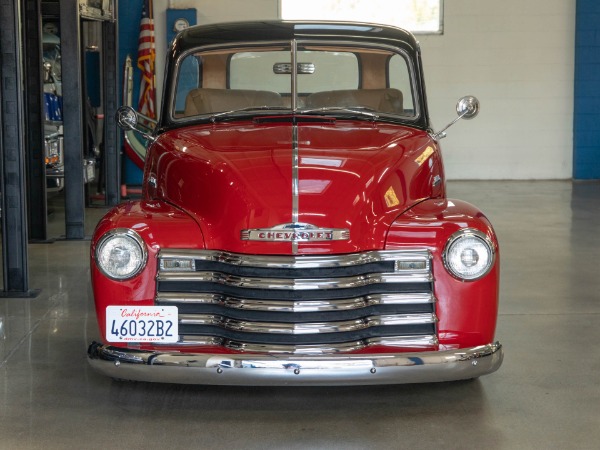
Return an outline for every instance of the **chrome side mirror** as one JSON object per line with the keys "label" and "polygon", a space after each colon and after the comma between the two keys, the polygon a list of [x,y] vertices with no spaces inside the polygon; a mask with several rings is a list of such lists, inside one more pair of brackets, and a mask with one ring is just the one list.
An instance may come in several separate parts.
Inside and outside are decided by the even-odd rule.
{"label": "chrome side mirror", "polygon": [[480,104],[477,98],[473,96],[467,96],[460,98],[457,104],[456,109],[459,119],[462,118],[469,120],[477,116],[479,112],[480,108]]}
{"label": "chrome side mirror", "polygon": [[[115,118],[119,127],[125,131],[135,131],[141,134],[146,139],[153,143],[156,139],[152,134],[152,127],[147,124],[155,125],[155,121],[144,116],[135,111],[131,106],[121,106],[117,111]],[[140,123],[140,118],[143,121]]]}
{"label": "chrome side mirror", "polygon": [[480,110],[480,104],[477,98],[473,96],[467,96],[460,98],[456,106],[456,109],[458,117],[437,133],[433,134],[433,139],[438,140],[443,139],[446,135],[446,130],[459,120],[463,118],[469,120],[477,116]]}
{"label": "chrome side mirror", "polygon": [[118,126],[122,129],[126,131],[133,130],[136,128],[138,121],[137,114],[133,108],[129,106],[121,106],[117,111],[116,115],[116,119]]}

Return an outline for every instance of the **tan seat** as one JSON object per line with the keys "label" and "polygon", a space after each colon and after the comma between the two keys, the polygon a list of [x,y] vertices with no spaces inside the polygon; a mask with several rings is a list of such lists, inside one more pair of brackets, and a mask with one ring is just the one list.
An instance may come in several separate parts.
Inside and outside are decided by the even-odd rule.
{"label": "tan seat", "polygon": [[253,106],[283,106],[283,102],[281,96],[277,92],[265,91],[230,89],[197,88],[191,91],[187,94],[184,112],[184,116],[190,116],[218,112],[231,111]]}
{"label": "tan seat", "polygon": [[306,99],[305,108],[337,107],[366,107],[377,111],[386,113],[403,114],[403,97],[402,92],[397,89],[388,88],[382,89],[374,89],[340,90],[327,91],[317,92],[309,95]]}

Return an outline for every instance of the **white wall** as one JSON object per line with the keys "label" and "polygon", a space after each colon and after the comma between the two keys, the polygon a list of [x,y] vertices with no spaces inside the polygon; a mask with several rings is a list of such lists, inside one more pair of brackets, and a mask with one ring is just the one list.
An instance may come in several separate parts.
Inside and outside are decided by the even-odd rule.
{"label": "white wall", "polygon": [[422,47],[431,118],[437,128],[441,128],[454,114],[453,107],[457,98],[466,94],[476,95],[483,106],[480,115],[474,120],[456,124],[442,142],[447,176],[451,179],[541,179],[570,178],[572,174],[572,154],[575,14],[575,0],[445,0],[444,36],[419,36]]}
{"label": "white wall", "polygon": [[[455,104],[458,98],[466,94],[476,95],[481,100],[482,110],[476,119],[456,124],[442,142],[448,179],[566,179],[572,176],[573,85],[574,69],[575,0],[445,0],[444,35],[422,35],[418,37],[422,47],[431,119],[438,130],[455,117]],[[198,24],[240,20],[273,19],[278,18],[278,0],[154,0],[157,43],[164,42],[166,8],[198,8]],[[166,46],[158,44],[157,49],[158,66],[164,61]],[[157,82],[162,86],[162,73],[157,73]]]}

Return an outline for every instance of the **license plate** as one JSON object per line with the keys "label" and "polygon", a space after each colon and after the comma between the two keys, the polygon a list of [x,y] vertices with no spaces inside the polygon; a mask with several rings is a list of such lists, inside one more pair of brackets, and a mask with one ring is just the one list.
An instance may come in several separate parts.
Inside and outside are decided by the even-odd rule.
{"label": "license plate", "polygon": [[174,343],[178,341],[178,308],[175,306],[138,306],[134,307],[124,306],[108,306],[106,309],[106,337],[109,342],[144,342],[167,343]]}

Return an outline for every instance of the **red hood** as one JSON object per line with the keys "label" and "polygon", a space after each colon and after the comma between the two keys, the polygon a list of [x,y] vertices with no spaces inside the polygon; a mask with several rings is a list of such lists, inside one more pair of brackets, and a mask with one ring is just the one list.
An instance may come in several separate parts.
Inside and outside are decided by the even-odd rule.
{"label": "red hood", "polygon": [[[310,224],[320,228],[348,229],[351,237],[347,240],[300,243],[298,253],[343,253],[384,248],[388,227],[402,212],[426,198],[443,195],[443,176],[440,156],[436,145],[425,132],[398,125],[348,121],[338,121],[334,123],[298,123],[298,222]],[[146,195],[159,197],[189,213],[201,226],[207,248],[249,253],[291,254],[293,246],[288,242],[261,242],[241,240],[241,230],[270,228],[292,222],[293,200],[293,125],[289,123],[262,123],[245,122],[237,125],[226,124],[206,125],[178,129],[162,134],[152,149],[145,175],[157,177],[157,189],[149,188]],[[432,187],[437,175],[439,179],[436,187]]]}

